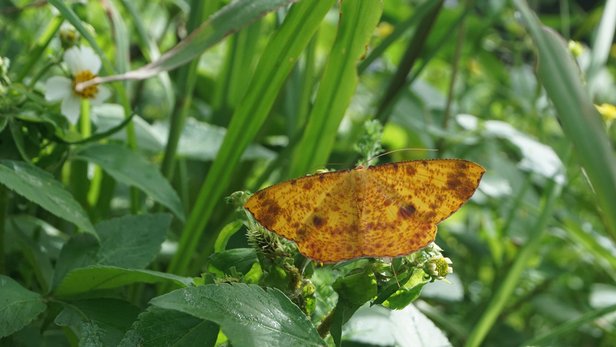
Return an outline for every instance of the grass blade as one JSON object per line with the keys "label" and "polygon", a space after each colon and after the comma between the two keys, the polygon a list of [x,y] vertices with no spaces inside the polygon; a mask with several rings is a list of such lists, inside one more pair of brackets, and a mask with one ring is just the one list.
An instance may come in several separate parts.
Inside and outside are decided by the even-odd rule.
{"label": "grass blade", "polygon": [[513,2],[521,13],[527,27],[538,49],[539,58],[538,71],[538,77],[555,107],[563,130],[573,146],[580,164],[585,170],[596,195],[606,228],[612,238],[616,241],[616,159],[601,118],[583,87],[578,68],[570,54],[564,41],[554,32],[542,26],[538,19],[531,11],[523,0],[517,0]]}
{"label": "grass blade", "polygon": [[[616,305],[612,305],[588,312],[584,314],[577,319],[568,322],[549,332],[544,335],[538,336],[521,345],[526,346],[540,346],[551,345],[549,340],[555,339],[559,336],[577,330],[581,326],[587,323],[589,323],[602,316],[616,311]],[[559,340],[564,342],[564,339]]]}
{"label": "grass blade", "polygon": [[[233,116],[219,153],[210,170],[182,233],[178,249],[172,260],[168,270],[173,273],[185,273],[206,225],[216,206],[219,206],[229,184],[243,152],[253,140],[266,119],[285,80],[299,55],[315,32],[327,12],[333,4],[334,0],[313,2],[305,1],[297,4],[292,7],[279,30],[273,35],[263,54],[250,83],[251,87]],[[213,232],[207,235],[206,252],[212,251],[217,234]]]}
{"label": "grass blade", "polygon": [[85,88],[90,85],[107,82],[130,79],[144,79],[152,77],[162,72],[174,69],[193,60],[205,51],[228,35],[239,30],[267,13],[293,2],[293,0],[239,0],[231,3],[216,13],[177,45],[152,63],[135,70],[122,74],[96,78],[78,85],[77,87]]}
{"label": "grass blade", "polygon": [[546,189],[545,200],[540,215],[537,220],[532,235],[517,255],[514,262],[492,298],[477,324],[476,323],[469,336],[465,346],[470,347],[476,347],[481,345],[485,337],[506,305],[509,299],[518,285],[526,266],[531,258],[535,255],[541,244],[542,237],[547,228],[547,225],[551,218],[554,206],[557,199],[560,195],[561,187],[557,185],[554,181],[550,181],[549,185]]}
{"label": "grass blade", "polygon": [[333,147],[338,127],[350,102],[358,82],[356,63],[365,52],[365,48],[381,16],[383,3],[375,0],[367,1],[357,1],[347,0],[342,3],[341,14],[337,36],[324,71],[322,80],[302,138],[299,142],[293,157],[289,175],[293,177],[300,176],[315,170],[325,164]]}

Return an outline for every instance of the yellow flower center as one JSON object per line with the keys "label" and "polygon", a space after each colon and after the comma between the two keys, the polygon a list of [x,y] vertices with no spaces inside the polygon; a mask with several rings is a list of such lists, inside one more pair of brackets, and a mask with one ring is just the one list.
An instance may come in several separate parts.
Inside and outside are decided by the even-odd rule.
{"label": "yellow flower center", "polygon": [[77,73],[74,77],[72,85],[73,91],[76,95],[85,98],[90,98],[90,99],[95,97],[98,91],[97,85],[89,86],[80,91],[77,91],[76,86],[78,84],[92,79],[97,76],[92,73],[92,72],[88,70],[84,70]]}

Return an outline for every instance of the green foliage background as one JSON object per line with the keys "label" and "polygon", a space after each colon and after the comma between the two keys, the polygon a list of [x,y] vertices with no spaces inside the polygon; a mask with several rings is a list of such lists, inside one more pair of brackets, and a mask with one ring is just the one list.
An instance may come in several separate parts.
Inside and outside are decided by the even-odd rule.
{"label": "green foliage background", "polygon": [[[162,1],[158,2],[118,0],[80,2],[4,0],[0,2],[0,58],[0,89],[0,339],[8,345],[224,345],[426,345],[507,346],[530,345],[612,346],[616,344],[616,162],[614,148],[616,29],[616,1],[493,1],[313,0]],[[479,163],[488,170],[472,200],[440,226],[436,242],[453,262],[454,274],[436,282],[426,269],[442,252],[432,248],[391,262],[366,258],[325,267],[306,260],[289,244],[260,229],[239,207],[248,193],[283,180],[329,169],[351,168],[380,149],[393,151],[377,159],[382,162],[432,158],[462,158]],[[102,60],[101,78],[113,91],[113,97],[100,107],[83,107],[80,124],[69,125],[58,105],[45,102],[45,80],[64,73],[61,57],[71,36],[79,44],[92,47]],[[375,320],[384,324],[377,332],[372,331]]]}

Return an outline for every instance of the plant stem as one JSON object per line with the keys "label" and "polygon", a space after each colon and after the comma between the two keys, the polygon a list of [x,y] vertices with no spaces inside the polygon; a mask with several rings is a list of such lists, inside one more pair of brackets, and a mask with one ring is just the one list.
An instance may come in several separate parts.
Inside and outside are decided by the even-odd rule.
{"label": "plant stem", "polygon": [[[88,200],[88,195],[89,185],[87,173],[88,169],[88,163],[85,161],[79,160],[71,162],[70,179],[69,184],[76,200],[88,211],[90,210]],[[81,105],[81,115],[79,119],[79,130],[83,138],[87,138],[91,135],[90,112],[89,113],[90,107],[88,100],[82,100]]]}
{"label": "plant stem", "polygon": [[416,30],[412,38],[409,42],[403,57],[380,103],[376,112],[376,116],[382,124],[386,123],[390,113],[391,108],[394,104],[403,87],[412,68],[419,57],[434,23],[442,7],[443,1],[439,0],[439,4],[435,6],[423,17]]}
{"label": "plant stem", "polygon": [[515,290],[528,262],[536,253],[547,227],[548,223],[551,219],[553,209],[557,198],[560,194],[561,186],[552,180],[550,182],[546,188],[546,194],[541,213],[537,220],[532,233],[524,246],[518,254],[515,261],[481,317],[479,321],[471,332],[465,345],[467,347],[475,347],[480,346]]}
{"label": "plant stem", "polygon": [[35,44],[34,46],[27,55],[28,59],[23,65],[16,78],[15,77],[15,82],[21,82],[30,72],[32,68],[36,63],[41,61],[42,55],[44,51],[47,47],[52,39],[60,28],[63,21],[63,18],[59,16],[54,16],[48,24],[43,33],[43,34]]}
{"label": "plant stem", "polygon": [[[175,158],[181,134],[192,103],[192,98],[197,76],[197,70],[199,59],[194,59],[187,65],[180,67],[178,74],[177,85],[183,87],[179,94],[181,96],[177,101],[173,111],[170,116],[170,127],[161,167],[162,174],[170,181],[174,175],[175,163]],[[192,31],[199,26],[199,25],[214,9],[208,7],[206,13],[205,8],[204,1],[199,0],[191,2],[191,8],[190,17],[188,23],[188,30]]]}
{"label": "plant stem", "polygon": [[335,311],[335,309],[332,309],[328,314],[321,322],[318,326],[317,329],[318,332],[321,337],[324,338],[329,334],[329,332],[333,319]]}

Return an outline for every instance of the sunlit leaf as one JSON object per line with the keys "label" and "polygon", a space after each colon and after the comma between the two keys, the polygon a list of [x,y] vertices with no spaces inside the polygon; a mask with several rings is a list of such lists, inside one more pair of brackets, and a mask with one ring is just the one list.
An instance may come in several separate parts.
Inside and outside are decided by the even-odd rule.
{"label": "sunlit leaf", "polygon": [[130,186],[135,186],[142,190],[150,196],[156,201],[169,208],[176,216],[182,220],[184,219],[184,213],[182,205],[178,196],[169,183],[160,173],[157,168],[142,157],[136,153],[123,146],[116,144],[93,144],[78,149],[74,155],[74,158],[83,160],[98,164],[113,177],[117,180]]}
{"label": "sunlit leaf", "polygon": [[220,325],[222,330],[232,343],[239,346],[323,346],[324,342],[304,313],[281,292],[276,289],[264,289],[256,285],[234,284],[221,284],[181,289],[153,299],[150,303],[158,307],[180,311],[202,319],[210,320]]}
{"label": "sunlit leaf", "polygon": [[132,269],[126,269],[113,266],[96,265],[79,268],[70,271],[64,278],[54,292],[55,295],[63,297],[72,296],[94,291],[115,288],[135,283],[171,283],[177,287],[183,287],[193,284],[191,279],[174,275],[150,270]]}
{"label": "sunlit leaf", "polygon": [[83,231],[94,234],[94,228],[83,209],[66,189],[51,175],[47,172],[32,165],[24,162],[2,160],[0,163],[0,182],[12,190],[44,208],[57,216],[75,224]]}

